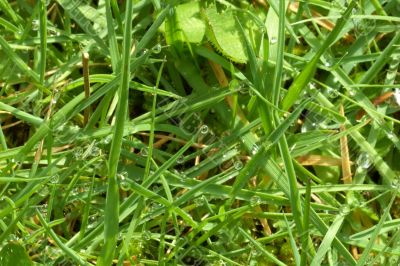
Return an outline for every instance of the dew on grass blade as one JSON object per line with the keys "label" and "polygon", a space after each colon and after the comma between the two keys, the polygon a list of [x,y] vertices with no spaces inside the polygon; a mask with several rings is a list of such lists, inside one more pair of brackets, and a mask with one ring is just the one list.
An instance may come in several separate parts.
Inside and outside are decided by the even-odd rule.
{"label": "dew on grass blade", "polygon": [[261,198],[258,196],[252,196],[250,199],[250,203],[251,207],[255,207],[261,204]]}
{"label": "dew on grass blade", "polygon": [[142,149],[141,147],[140,154],[141,156],[146,157],[148,156],[148,151],[147,147],[143,147]]}
{"label": "dew on grass blade", "polygon": [[200,129],[200,133],[204,135],[208,133],[209,131],[209,129],[207,125],[202,125]]}
{"label": "dew on grass blade", "polygon": [[202,197],[197,197],[199,198],[194,199],[194,204],[195,202],[196,207],[202,207],[205,203]]}
{"label": "dew on grass blade", "polygon": [[398,190],[400,187],[400,182],[399,178],[396,178],[392,180],[391,184],[392,188]]}
{"label": "dew on grass blade", "polygon": [[36,20],[32,20],[32,29],[33,31],[37,31],[39,28],[39,20],[35,19]]}
{"label": "dew on grass blade", "polygon": [[258,152],[259,148],[257,144],[254,144],[252,147],[251,151],[252,155],[254,155]]}
{"label": "dew on grass blade", "polygon": [[59,176],[60,175],[57,174],[53,175],[50,179],[50,183],[55,184],[59,183]]}
{"label": "dew on grass blade", "polygon": [[243,163],[239,160],[238,160],[234,162],[234,168],[237,170],[239,170],[243,168]]}
{"label": "dew on grass blade", "polygon": [[151,238],[152,236],[150,231],[146,230],[144,232],[143,230],[142,236],[143,240],[147,241],[151,240]]}
{"label": "dew on grass blade", "polygon": [[357,162],[356,160],[358,166],[364,169],[368,169],[371,165],[372,161],[371,163],[370,156],[366,153],[364,152],[360,154],[357,160]]}
{"label": "dew on grass blade", "polygon": [[340,211],[339,211],[341,215],[345,216],[345,215],[349,214],[351,209],[350,208],[348,205],[343,205],[345,206],[341,206]]}
{"label": "dew on grass blade", "polygon": [[274,44],[278,42],[276,41],[278,41],[276,37],[272,36],[270,40],[270,44]]}
{"label": "dew on grass blade", "polygon": [[112,140],[112,136],[110,135],[109,135],[101,141],[105,144],[110,144]]}
{"label": "dew on grass blade", "polygon": [[127,180],[121,180],[120,183],[121,189],[125,191],[129,191],[130,187],[130,185]]}
{"label": "dew on grass blade", "polygon": [[156,44],[156,45],[152,47],[152,52],[156,54],[160,53],[162,49],[162,48],[161,44]]}
{"label": "dew on grass blade", "polygon": [[182,164],[184,161],[184,156],[182,155],[178,157],[176,162],[179,164]]}

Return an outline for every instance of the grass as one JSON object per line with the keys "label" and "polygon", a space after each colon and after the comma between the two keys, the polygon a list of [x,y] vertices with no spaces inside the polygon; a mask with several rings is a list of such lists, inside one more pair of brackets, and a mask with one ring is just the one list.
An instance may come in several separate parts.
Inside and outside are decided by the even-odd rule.
{"label": "grass", "polygon": [[241,1],[154,1],[78,0],[0,1],[0,265],[383,265],[398,265],[400,261],[399,159],[400,155],[398,71],[400,62],[399,3],[395,1]]}

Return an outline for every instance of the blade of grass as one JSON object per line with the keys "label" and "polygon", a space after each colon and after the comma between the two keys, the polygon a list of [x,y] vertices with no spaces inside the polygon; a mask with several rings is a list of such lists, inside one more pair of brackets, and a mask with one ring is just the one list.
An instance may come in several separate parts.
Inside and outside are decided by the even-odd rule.
{"label": "blade of grass", "polygon": [[130,64],[131,38],[132,34],[132,11],[133,5],[132,1],[126,1],[126,11],[124,35],[123,52],[122,56],[121,85],[119,89],[118,106],[116,117],[116,121],[114,129],[114,136],[112,141],[108,163],[108,185],[105,210],[104,237],[104,244],[101,255],[98,259],[98,264],[106,266],[111,264],[114,256],[119,230],[119,190],[117,180],[117,172],[122,142],[124,131],[124,127],[128,112],[129,81],[131,80]]}

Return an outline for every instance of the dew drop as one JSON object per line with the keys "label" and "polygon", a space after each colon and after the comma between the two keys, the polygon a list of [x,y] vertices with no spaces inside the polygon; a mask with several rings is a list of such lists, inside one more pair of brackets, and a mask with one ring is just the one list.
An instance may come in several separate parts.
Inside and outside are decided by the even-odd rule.
{"label": "dew drop", "polygon": [[59,183],[59,176],[60,175],[57,174],[53,175],[50,179],[50,183],[55,184]]}
{"label": "dew drop", "polygon": [[345,206],[342,206],[340,210],[340,214],[344,216],[350,213],[350,207],[347,205],[343,205]]}
{"label": "dew drop", "polygon": [[196,207],[200,207],[204,205],[204,202],[202,198],[200,197],[195,199],[194,198],[194,202],[196,206]]}
{"label": "dew drop", "polygon": [[327,61],[324,63],[325,67],[329,67],[328,68],[332,66],[331,62],[329,61]]}
{"label": "dew drop", "polygon": [[111,143],[112,139],[112,137],[113,136],[109,135],[107,137],[103,139],[103,143],[106,144],[107,144]]}
{"label": "dew drop", "polygon": [[395,134],[392,132],[387,132],[387,137],[391,140],[395,140],[396,138]]}
{"label": "dew drop", "polygon": [[96,146],[94,146],[93,148],[92,146],[91,152],[91,156],[94,157],[99,156],[100,154],[101,149]]}
{"label": "dew drop", "polygon": [[118,174],[118,178],[121,178],[119,179],[124,180],[128,178],[128,173],[125,171],[122,172]]}
{"label": "dew drop", "polygon": [[327,90],[328,97],[331,98],[336,98],[338,95],[338,91],[335,89],[329,87]]}
{"label": "dew drop", "polygon": [[157,44],[153,47],[152,48],[152,52],[156,54],[159,54],[161,52],[162,48],[161,44]]}
{"label": "dew drop", "polygon": [[129,191],[130,187],[131,188],[127,180],[122,180],[120,183],[121,189],[124,191]]}
{"label": "dew drop", "polygon": [[364,169],[368,169],[371,165],[371,161],[369,155],[367,153],[363,152],[364,153],[361,153],[357,160],[357,165],[362,168]]}
{"label": "dew drop", "polygon": [[252,196],[250,200],[250,203],[251,207],[255,207],[261,204],[261,200],[259,196]]}
{"label": "dew drop", "polygon": [[83,154],[83,149],[81,148],[79,148],[74,151],[74,155],[75,159],[79,159],[81,158]]}
{"label": "dew drop", "polygon": [[204,135],[208,133],[209,129],[207,125],[202,125],[200,129],[200,133]]}
{"label": "dew drop", "polygon": [[273,44],[277,43],[278,39],[277,41],[277,38],[273,36],[272,38],[271,36],[270,43],[271,44]]}
{"label": "dew drop", "polygon": [[400,187],[400,181],[397,177],[396,179],[393,179],[391,183],[391,185],[393,189],[399,189]]}
{"label": "dew drop", "polygon": [[182,155],[178,157],[176,162],[179,164],[182,164],[184,161],[184,156]]}
{"label": "dew drop", "polygon": [[143,240],[147,241],[151,240],[152,235],[151,232],[150,232],[146,230],[142,233],[142,236]]}
{"label": "dew drop", "polygon": [[239,160],[238,160],[234,162],[234,168],[237,170],[239,170],[243,168],[243,163]]}
{"label": "dew drop", "polygon": [[146,157],[148,156],[148,151],[147,147],[143,147],[142,149],[141,147],[140,154],[141,156]]}
{"label": "dew drop", "polygon": [[39,28],[39,20],[35,20],[37,19],[33,20],[32,21],[32,29],[33,31],[37,31]]}
{"label": "dew drop", "polygon": [[257,144],[254,144],[251,151],[252,155],[254,155],[258,152],[259,148]]}

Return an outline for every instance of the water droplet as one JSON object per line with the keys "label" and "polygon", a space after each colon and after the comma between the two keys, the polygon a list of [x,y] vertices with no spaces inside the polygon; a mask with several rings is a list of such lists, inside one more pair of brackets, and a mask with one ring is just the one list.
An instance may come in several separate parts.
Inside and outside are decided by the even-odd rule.
{"label": "water droplet", "polygon": [[195,199],[194,198],[194,202],[196,206],[196,207],[200,207],[204,205],[204,202],[202,198],[200,197]]}
{"label": "water droplet", "polygon": [[128,174],[126,171],[124,171],[120,173],[116,176],[120,179],[123,180],[127,179],[129,175]]}
{"label": "water droplet", "polygon": [[59,176],[60,175],[57,174],[53,175],[50,179],[50,183],[55,184],[57,184],[59,181]]}
{"label": "water droplet", "polygon": [[110,144],[112,140],[112,136],[110,135],[109,135],[101,141],[105,144]]}
{"label": "water droplet", "polygon": [[39,28],[39,20],[35,20],[37,19],[33,20],[32,21],[32,29],[33,31],[37,31]]}
{"label": "water droplet", "polygon": [[125,179],[120,181],[120,185],[121,189],[125,191],[129,191],[130,190],[130,186],[129,182]]}
{"label": "water droplet", "polygon": [[393,179],[391,183],[391,185],[393,189],[399,189],[400,187],[400,181],[397,177],[396,179]]}
{"label": "water droplet", "polygon": [[151,240],[152,235],[150,231],[146,230],[144,232],[143,230],[142,236],[143,240],[147,241]]}
{"label": "water droplet", "polygon": [[252,155],[254,155],[258,152],[259,148],[257,144],[254,144],[251,150]]}
{"label": "water droplet", "polygon": [[234,162],[234,168],[237,170],[239,170],[243,168],[243,163],[239,160],[238,160]]}
{"label": "water droplet", "polygon": [[389,139],[392,140],[396,140],[396,137],[394,133],[392,132],[387,132],[387,134],[386,134]]}
{"label": "water droplet", "polygon": [[338,91],[335,89],[328,87],[327,90],[327,96],[330,98],[334,98],[338,97]]}
{"label": "water droplet", "polygon": [[8,240],[10,241],[14,241],[14,242],[18,240],[18,238],[15,234],[11,234],[8,236]]}
{"label": "water droplet", "polygon": [[326,67],[330,68],[332,65],[330,61],[328,60],[324,63],[325,67]]}
{"label": "water droplet", "polygon": [[148,156],[148,151],[147,147],[142,147],[144,148],[141,148],[140,152],[141,156],[146,157]]}
{"label": "water droplet", "polygon": [[209,129],[207,125],[202,125],[200,129],[200,133],[204,135],[208,133]]}
{"label": "water droplet", "polygon": [[270,43],[270,44],[274,44],[277,43],[278,39],[277,38],[273,36],[272,38],[271,36]]}
{"label": "water droplet", "polygon": [[350,96],[353,97],[356,95],[356,91],[352,90],[350,90],[349,93]]}
{"label": "water droplet", "polygon": [[162,49],[162,48],[161,44],[157,44],[152,48],[152,52],[156,54],[160,53]]}
{"label": "water droplet", "polygon": [[340,214],[344,216],[350,213],[350,209],[351,210],[349,206],[347,205],[345,205],[341,207],[340,210]]}
{"label": "water droplet", "polygon": [[91,156],[94,157],[99,156],[101,152],[101,149],[99,147],[95,146],[93,146],[91,150]]}
{"label": "water droplet", "polygon": [[83,153],[83,149],[81,148],[77,148],[76,150],[75,148],[74,155],[75,159],[80,159],[82,157]]}
{"label": "water droplet", "polygon": [[251,97],[256,96],[256,93],[254,92],[254,88],[249,88],[249,94]]}
{"label": "water droplet", "polygon": [[51,102],[53,105],[57,103],[57,99],[56,98],[52,98]]}
{"label": "water droplet", "polygon": [[38,209],[41,214],[45,217],[47,216],[48,205],[46,204],[44,204],[40,206],[39,207]]}
{"label": "water droplet", "polygon": [[252,196],[250,200],[250,203],[251,207],[255,207],[261,204],[261,200],[259,196]]}
{"label": "water droplet", "polygon": [[142,54],[142,55],[146,55],[148,53],[148,49],[143,49]]}
{"label": "water droplet", "polygon": [[179,164],[182,164],[184,161],[184,156],[182,155],[178,157],[176,162]]}
{"label": "water droplet", "polygon": [[371,161],[369,155],[366,153],[364,152],[360,154],[357,160],[357,162],[356,160],[358,166],[364,169],[368,169],[371,165]]}

